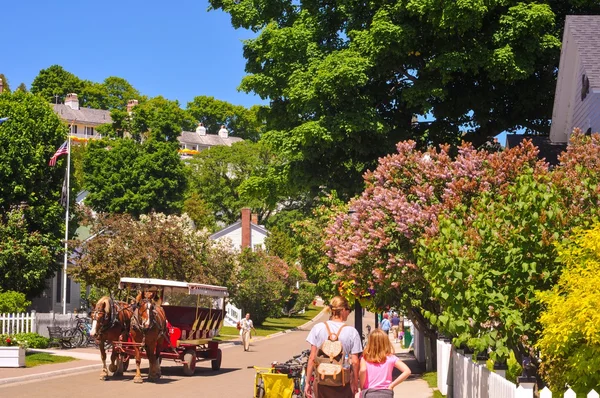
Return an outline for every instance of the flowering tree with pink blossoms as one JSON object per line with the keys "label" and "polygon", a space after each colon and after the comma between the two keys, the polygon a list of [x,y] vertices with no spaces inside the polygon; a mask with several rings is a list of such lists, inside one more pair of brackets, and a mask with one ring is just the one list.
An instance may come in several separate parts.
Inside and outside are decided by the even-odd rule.
{"label": "flowering tree with pink blossoms", "polygon": [[438,220],[441,215],[449,214],[459,206],[469,206],[482,192],[504,192],[527,168],[539,173],[547,173],[547,165],[537,160],[537,149],[528,141],[518,147],[495,153],[475,149],[469,144],[463,144],[452,157],[450,146],[418,151],[414,142],[408,141],[397,144],[398,153],[381,158],[376,170],[365,174],[366,189],[361,195],[350,202],[348,207],[354,211],[351,215],[339,214],[327,230],[328,255],[331,261],[329,266],[341,281],[351,281],[353,293],[358,297],[370,293],[374,307],[393,305],[405,311],[419,330],[429,337],[435,337],[434,329],[424,313],[440,314],[440,306],[416,261],[415,248],[420,238],[438,234]]}

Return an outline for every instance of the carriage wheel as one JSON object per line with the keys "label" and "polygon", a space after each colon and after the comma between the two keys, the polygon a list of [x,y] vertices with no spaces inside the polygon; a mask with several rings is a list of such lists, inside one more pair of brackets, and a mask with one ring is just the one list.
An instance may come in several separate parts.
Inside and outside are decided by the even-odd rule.
{"label": "carriage wheel", "polygon": [[184,352],[184,354],[183,359],[185,363],[183,365],[183,371],[184,375],[188,376],[192,376],[194,374],[196,365],[196,354],[195,350],[189,349]]}
{"label": "carriage wheel", "polygon": [[211,363],[212,370],[216,371],[220,370],[222,358],[222,353],[221,349],[218,349],[217,351],[217,355],[216,359],[212,360]]}

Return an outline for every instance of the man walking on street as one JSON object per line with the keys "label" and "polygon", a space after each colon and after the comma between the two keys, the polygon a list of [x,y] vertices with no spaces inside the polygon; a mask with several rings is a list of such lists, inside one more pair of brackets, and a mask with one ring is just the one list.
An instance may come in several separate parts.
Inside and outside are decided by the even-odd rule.
{"label": "man walking on street", "polygon": [[256,336],[256,331],[250,318],[250,314],[248,312],[243,320],[242,318],[240,333],[242,341],[244,347],[244,351],[248,351],[250,342],[251,332],[253,329]]}

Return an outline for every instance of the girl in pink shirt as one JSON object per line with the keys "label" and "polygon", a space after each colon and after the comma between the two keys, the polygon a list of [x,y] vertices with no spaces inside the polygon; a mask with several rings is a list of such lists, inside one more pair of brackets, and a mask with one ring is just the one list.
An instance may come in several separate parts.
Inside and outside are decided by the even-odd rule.
{"label": "girl in pink shirt", "polygon": [[[360,398],[368,398],[393,397],[393,388],[408,378],[411,372],[407,365],[394,355],[394,351],[389,339],[389,336],[380,329],[375,329],[369,336],[368,342],[365,348],[360,362],[359,379],[359,384],[362,390],[360,393]],[[394,367],[403,372],[396,379],[392,381],[392,372]]]}

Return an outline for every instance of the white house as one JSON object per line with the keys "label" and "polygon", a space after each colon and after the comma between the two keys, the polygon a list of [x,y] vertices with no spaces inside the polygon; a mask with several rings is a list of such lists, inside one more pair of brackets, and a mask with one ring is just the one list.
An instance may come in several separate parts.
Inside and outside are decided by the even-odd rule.
{"label": "white house", "polygon": [[265,239],[268,235],[268,232],[264,226],[258,225],[257,215],[251,214],[251,209],[247,208],[243,208],[241,211],[241,220],[224,228],[210,236],[211,239],[218,240],[228,238],[231,240],[235,249],[240,250],[243,248],[251,248],[253,251],[263,249]]}
{"label": "white house", "polygon": [[566,17],[554,104],[550,134],[550,140],[555,143],[567,143],[574,128],[579,128],[586,133],[600,132],[600,15],[570,15]]}

